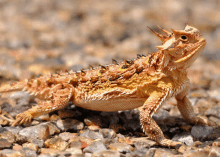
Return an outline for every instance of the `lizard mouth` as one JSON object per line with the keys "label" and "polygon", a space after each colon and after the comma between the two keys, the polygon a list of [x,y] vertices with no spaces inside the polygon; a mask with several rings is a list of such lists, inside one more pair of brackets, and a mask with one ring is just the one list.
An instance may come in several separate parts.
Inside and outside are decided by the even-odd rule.
{"label": "lizard mouth", "polygon": [[200,55],[206,44],[206,40],[204,39],[203,39],[200,41],[199,42],[195,47],[196,48],[192,48],[194,49],[187,55],[186,56],[175,61],[175,63],[179,63],[183,62],[187,60],[189,60],[195,56],[199,57],[198,56]]}

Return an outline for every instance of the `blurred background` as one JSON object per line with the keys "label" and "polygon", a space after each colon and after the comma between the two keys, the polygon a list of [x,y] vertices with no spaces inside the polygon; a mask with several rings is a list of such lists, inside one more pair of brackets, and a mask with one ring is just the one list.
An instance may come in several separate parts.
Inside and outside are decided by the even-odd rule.
{"label": "blurred background", "polygon": [[161,41],[150,32],[147,27],[148,26],[154,30],[158,31],[157,25],[168,30],[172,29],[184,29],[186,23],[199,29],[203,35],[207,40],[207,45],[202,55],[190,70],[190,77],[194,77],[193,82],[204,87],[208,86],[212,79],[220,78],[220,8],[220,0],[186,0],[182,1],[176,0],[91,0],[18,0],[0,0],[0,78],[1,82],[35,77],[39,75],[66,69],[78,70],[87,68],[89,64],[95,66],[101,64],[110,64],[112,58],[122,61],[122,60],[135,58],[137,53],[146,54],[157,51],[155,46],[161,44]]}

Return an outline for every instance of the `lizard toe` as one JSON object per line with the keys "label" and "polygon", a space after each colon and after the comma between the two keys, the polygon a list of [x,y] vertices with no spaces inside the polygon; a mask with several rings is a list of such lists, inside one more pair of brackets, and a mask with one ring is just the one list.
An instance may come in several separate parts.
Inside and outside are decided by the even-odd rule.
{"label": "lizard toe", "polygon": [[24,124],[30,122],[33,117],[31,114],[27,113],[21,113],[16,116],[16,120],[12,123],[12,127],[13,126]]}
{"label": "lizard toe", "polygon": [[183,143],[182,142],[174,141],[168,139],[164,139],[159,142],[158,143],[163,146],[168,147],[175,147],[179,145],[183,145]]}

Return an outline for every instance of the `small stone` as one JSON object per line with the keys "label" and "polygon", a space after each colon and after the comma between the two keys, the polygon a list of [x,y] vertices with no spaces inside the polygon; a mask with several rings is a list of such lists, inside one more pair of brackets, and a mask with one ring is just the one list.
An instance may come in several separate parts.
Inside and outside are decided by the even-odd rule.
{"label": "small stone", "polygon": [[28,148],[35,151],[35,152],[39,150],[39,148],[36,144],[32,143],[25,143],[22,145],[23,146],[21,147]]}
{"label": "small stone", "polygon": [[84,148],[88,146],[89,145],[94,142],[94,140],[86,137],[80,136],[75,136],[77,137],[72,137],[69,141],[69,143],[73,141],[79,141],[83,144],[81,145],[85,145]]}
{"label": "small stone", "polygon": [[58,153],[59,152],[61,151],[58,149],[45,148],[41,148],[40,150],[41,154],[39,155],[46,155],[47,154],[51,156],[56,156]]}
{"label": "small stone", "polygon": [[[13,127],[9,126],[11,127],[4,127],[6,130],[16,134],[18,134],[20,130],[21,131],[23,128],[20,126]],[[1,132],[1,131],[0,130],[0,132]]]}
{"label": "small stone", "polygon": [[102,134],[104,138],[110,138],[111,139],[116,137],[116,132],[112,129],[100,129],[99,132],[100,133]]}
{"label": "small stone", "polygon": [[190,96],[192,97],[199,98],[204,98],[208,97],[208,95],[206,91],[207,90],[201,89],[191,92]]}
{"label": "small stone", "polygon": [[177,106],[175,106],[172,108],[171,109],[169,113],[170,116],[173,117],[180,117],[181,114]]}
{"label": "small stone", "polygon": [[33,150],[28,148],[24,148],[21,150],[25,155],[26,156],[33,157],[37,157],[37,155],[36,151]]}
{"label": "small stone", "polygon": [[116,132],[120,132],[122,130],[126,130],[125,127],[121,126],[123,125],[117,124],[113,124],[108,127],[112,129]]}
{"label": "small stone", "polygon": [[163,109],[161,109],[156,113],[152,115],[154,116],[152,116],[155,121],[162,121],[167,118],[169,117],[169,112]]}
{"label": "small stone", "polygon": [[61,150],[65,150],[67,147],[68,145],[69,144],[60,138],[52,138],[47,140],[46,139],[45,143],[44,143],[46,148],[49,148]]}
{"label": "small stone", "polygon": [[16,139],[16,143],[17,143],[21,145],[24,143],[28,142],[29,139],[31,139],[27,137],[22,135],[16,134],[15,133]]}
{"label": "small stone", "polygon": [[156,145],[156,142],[152,140],[151,140],[147,137],[141,137],[139,138],[132,138],[131,141],[134,142],[134,146],[138,149],[136,150],[141,150],[143,148],[149,148]]}
{"label": "small stone", "polygon": [[216,107],[209,108],[205,113],[206,116],[212,116],[220,118],[220,106],[214,106]]}
{"label": "small stone", "polygon": [[84,153],[92,153],[101,151],[106,150],[107,150],[104,144],[100,141],[95,141],[97,142],[94,142],[84,149],[83,150]]}
{"label": "small stone", "polygon": [[42,120],[45,121],[50,121],[50,119],[49,114],[45,114],[41,115],[35,119],[40,119],[42,122]]}
{"label": "small stone", "polygon": [[133,150],[133,149],[129,144],[123,143],[112,143],[107,147],[111,150],[117,151],[123,153],[121,152],[125,153],[126,152],[127,153]]}
{"label": "small stone", "polygon": [[69,147],[72,148],[77,148],[81,149],[82,143],[79,141],[72,141],[71,143],[70,141]]}
{"label": "small stone", "polygon": [[146,152],[145,157],[153,157],[155,153],[156,149],[157,148],[151,148]]}
{"label": "small stone", "polygon": [[13,150],[19,151],[23,148],[22,147],[21,145],[15,145],[14,147],[13,145]]}
{"label": "small stone", "polygon": [[13,150],[7,149],[2,150],[0,152],[0,156],[9,157],[25,157],[25,154],[20,151]]}
{"label": "small stone", "polygon": [[41,148],[44,146],[44,141],[41,139],[28,139],[28,142],[32,143],[38,147]]}
{"label": "small stone", "polygon": [[70,119],[68,118],[64,120],[58,120],[57,122],[57,126],[63,131],[70,131],[68,130],[75,131],[82,130],[84,128],[84,124],[81,122],[75,119]]}
{"label": "small stone", "polygon": [[75,135],[69,132],[62,132],[64,133],[60,133],[59,136],[62,140],[68,141],[69,140],[73,137],[75,137]]}
{"label": "small stone", "polygon": [[197,96],[196,98],[189,98],[190,103],[191,101],[192,106],[195,106],[198,100]]}
{"label": "small stone", "polygon": [[61,119],[65,118],[69,118],[73,117],[77,115],[75,111],[69,110],[60,110],[59,109],[58,114]]}
{"label": "small stone", "polygon": [[91,155],[94,157],[120,157],[120,153],[116,151],[110,150],[105,150],[97,152],[96,152]]}
{"label": "small stone", "polygon": [[121,137],[123,138],[119,137],[118,138],[118,142],[121,143],[125,143],[131,145],[135,144],[134,143],[130,138],[131,137]]}
{"label": "small stone", "polygon": [[81,136],[89,138],[94,140],[97,139],[104,139],[103,135],[101,133],[89,130],[86,130],[85,132],[80,135]]}
{"label": "small stone", "polygon": [[161,155],[166,156],[173,156],[177,154],[178,153],[174,152],[171,150],[167,148],[160,148],[156,149],[156,150],[154,154],[154,157],[161,157]]}
{"label": "small stone", "polygon": [[91,130],[95,131],[100,129],[100,127],[95,125],[88,126],[88,129]]}
{"label": "small stone", "polygon": [[192,127],[191,125],[184,125],[179,127],[182,128],[180,129],[187,131],[185,132],[190,132],[190,131]]}
{"label": "small stone", "polygon": [[208,135],[212,134],[214,129],[212,127],[208,126],[203,126],[197,125],[199,126],[193,126],[191,131],[191,135],[197,140],[203,141],[210,140],[214,140],[209,138],[211,137]]}
{"label": "small stone", "polygon": [[181,153],[183,153],[187,151],[192,149],[192,147],[191,146],[183,145],[185,144],[181,145],[178,149],[178,152]]}
{"label": "small stone", "polygon": [[186,132],[184,132],[180,134],[176,134],[172,139],[174,141],[179,141],[189,146],[192,146],[193,144],[193,139],[192,135]]}
{"label": "small stone", "polygon": [[136,150],[129,152],[131,153],[126,153],[126,156],[130,155],[132,157],[142,157],[147,156],[145,154],[147,153],[149,149],[145,148],[144,148],[140,150]]}
{"label": "small stone", "polygon": [[215,109],[216,104],[212,101],[210,99],[206,99],[202,98],[203,99],[199,99],[197,103],[196,104],[196,105],[194,109],[197,110],[198,110],[198,112],[200,115],[208,113],[206,112],[213,109],[214,107]]}
{"label": "small stone", "polygon": [[9,148],[12,146],[12,143],[9,142],[5,139],[1,138],[0,141],[0,149],[4,149]]}
{"label": "small stone", "polygon": [[0,138],[6,139],[8,142],[13,143],[14,143],[16,139],[14,138],[16,138],[14,134],[15,133],[13,133],[9,131],[5,131],[1,133],[0,134]]}
{"label": "small stone", "polygon": [[101,123],[102,125],[101,117],[99,116],[90,116],[92,117],[88,117],[84,119],[84,123],[88,126],[94,125],[95,126],[102,126]]}
{"label": "small stone", "polygon": [[55,134],[53,133],[58,133],[60,132],[59,129],[55,128],[57,127],[55,126],[51,123],[43,123],[36,126],[33,126],[25,128],[19,132],[19,135],[21,135],[32,138],[36,138],[45,140],[46,139],[50,137],[48,136]]}
{"label": "small stone", "polygon": [[215,146],[212,146],[209,154],[209,157],[219,157],[220,155],[220,148]]}
{"label": "small stone", "polygon": [[76,148],[72,147],[65,150],[68,152],[71,152],[72,155],[76,155],[72,157],[75,157],[82,156],[83,152],[82,152],[81,148]]}
{"label": "small stone", "polygon": [[208,151],[203,151],[205,150],[198,151],[193,150],[189,151],[186,151],[183,155],[184,157],[186,156],[189,157],[187,156],[192,157],[208,157],[209,154]]}
{"label": "small stone", "polygon": [[219,88],[212,90],[208,91],[209,96],[214,99],[218,101],[220,101],[220,88]]}

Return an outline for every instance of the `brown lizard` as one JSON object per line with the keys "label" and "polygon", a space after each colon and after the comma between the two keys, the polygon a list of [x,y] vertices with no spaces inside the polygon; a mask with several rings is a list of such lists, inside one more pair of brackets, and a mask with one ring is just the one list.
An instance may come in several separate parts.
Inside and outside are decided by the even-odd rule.
{"label": "brown lizard", "polygon": [[172,30],[172,33],[164,29],[161,29],[165,35],[160,34],[150,29],[154,34],[162,40],[163,44],[157,47],[158,51],[147,56],[138,55],[137,59],[124,61],[123,63],[117,63],[114,59],[112,65],[102,66],[94,69],[92,67],[88,70],[83,70],[79,72],[63,72],[56,74],[45,76],[41,76],[35,79],[27,80],[0,87],[0,93],[22,90],[35,95],[39,100],[37,105],[26,111],[17,115],[15,120],[11,126],[20,125],[29,122],[35,117],[63,108],[70,102],[83,108],[100,111],[110,111],[129,110],[135,108],[140,107],[140,120],[143,130],[150,138],[155,140],[159,145],[170,147],[182,143],[174,141],[165,138],[160,128],[152,118],[153,114],[158,111],[166,99],[175,96],[177,101],[177,105],[183,117],[191,123],[214,126],[215,124],[195,115],[193,109],[189,100],[186,96],[188,92],[190,84],[187,74],[187,68],[196,60],[203,50],[206,44],[206,40],[201,35],[198,29],[187,25],[184,30]]}

